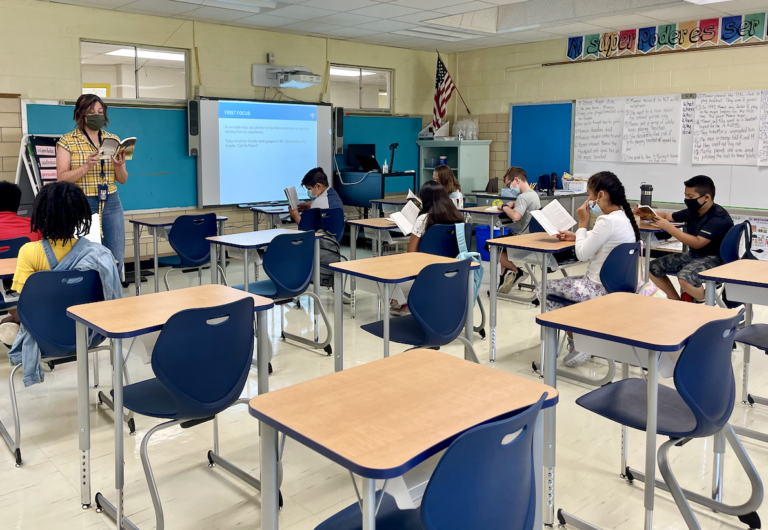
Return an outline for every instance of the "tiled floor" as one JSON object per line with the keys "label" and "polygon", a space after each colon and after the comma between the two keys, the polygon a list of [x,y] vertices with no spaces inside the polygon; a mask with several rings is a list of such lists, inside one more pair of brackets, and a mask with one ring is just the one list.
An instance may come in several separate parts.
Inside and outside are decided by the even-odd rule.
{"label": "tiled floor", "polygon": [[[0,529],[99,529],[116,527],[108,517],[80,507],[77,465],[78,456],[75,364],[65,364],[46,374],[45,383],[18,390],[22,427],[23,468],[14,468],[11,453],[0,446]],[[605,529],[640,529],[643,524],[643,484],[629,485],[619,478],[619,427],[576,406],[575,399],[590,389],[584,386],[560,380],[561,399],[557,411],[558,440],[556,478],[556,505]],[[159,488],[168,529],[206,530],[260,527],[260,494],[217,468],[209,469],[205,452],[212,448],[212,424],[206,424],[185,430],[176,427],[154,435],[149,453]],[[289,439],[285,448],[283,493],[286,504],[279,518],[284,530],[308,530],[355,499],[347,471]],[[539,328],[534,321],[537,309],[503,302],[499,304],[498,362],[488,364],[488,340],[474,339],[482,363],[496,369],[535,379],[529,368],[540,352]],[[270,316],[274,371],[269,384],[273,390],[333,372],[333,359],[300,346],[279,340],[279,322]],[[154,513],[140,462],[139,447],[145,433],[159,421],[138,416],[136,436],[125,435],[125,514],[142,529],[155,528]],[[258,475],[258,424],[241,405],[220,415],[221,454]],[[114,498],[113,424],[110,410],[96,405],[96,390],[91,390],[92,460],[92,488]],[[375,319],[375,295],[358,292],[357,320],[351,320],[345,306],[345,368],[381,358],[381,341],[360,330],[358,326]],[[672,451],[673,466],[684,487],[707,494],[711,483],[711,438]],[[740,505],[749,496],[749,484],[730,450],[726,455],[725,500]],[[656,495],[655,528],[682,529],[686,527],[670,496],[662,491]],[[732,422],[768,432],[768,407],[748,408],[737,402]],[[702,528],[711,530],[747,528],[738,519],[695,507]],[[752,355],[751,391],[768,396],[768,363],[759,352]],[[301,311],[291,307],[286,310],[287,330],[309,333],[308,299],[304,298]],[[5,362],[0,363],[0,416],[7,426],[10,419],[10,402],[6,383],[11,367]],[[745,440],[745,447],[760,472],[768,473],[768,446]],[[630,460],[635,468],[643,465],[644,435],[630,432]],[[135,381],[151,377],[151,367],[133,354],[127,364]],[[174,289],[196,284],[196,275],[171,274]],[[109,387],[109,356],[103,352],[100,360],[102,387]],[[582,367],[581,372],[603,372],[605,363],[597,360]],[[228,268],[230,278],[241,278],[243,268],[235,261]],[[742,360],[740,348],[734,352],[733,366],[740,379]],[[323,290],[322,298],[332,319],[332,292]],[[756,307],[755,322],[768,322],[768,310]],[[256,395],[256,373],[248,381],[245,396]],[[447,354],[463,356],[459,344],[441,349]],[[407,348],[392,344],[392,355]],[[142,285],[147,293],[153,290],[151,281]],[[131,285],[125,295],[134,295]]]}

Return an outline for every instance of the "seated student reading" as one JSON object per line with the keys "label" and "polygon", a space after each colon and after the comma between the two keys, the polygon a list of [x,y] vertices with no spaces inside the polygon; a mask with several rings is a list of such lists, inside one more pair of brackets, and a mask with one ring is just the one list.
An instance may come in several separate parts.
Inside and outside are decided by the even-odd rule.
{"label": "seated student reading", "polygon": [[[25,237],[32,241],[38,241],[40,237],[39,233],[31,230],[29,218],[22,217],[17,214],[21,202],[22,192],[18,186],[9,182],[0,182],[0,241]],[[9,309],[8,314],[0,322],[0,341],[7,345],[11,345],[18,331],[19,320],[15,309]],[[12,280],[0,280],[1,288],[8,290],[11,289]]]}
{"label": "seated student reading", "polygon": [[[464,223],[464,218],[448,195],[442,184],[433,180],[422,185],[419,191],[419,197],[422,203],[421,213],[415,221],[408,244],[407,252],[418,252],[420,241],[429,227],[433,225]],[[409,311],[407,304],[408,295],[412,282],[398,283],[394,290],[390,304],[390,311],[393,316],[400,316],[407,315]]]}
{"label": "seated student reading", "polygon": [[[610,172],[599,172],[588,179],[588,198],[577,211],[578,221],[578,228],[575,234],[570,231],[561,231],[558,237],[561,241],[575,241],[575,250],[578,261],[588,261],[586,275],[547,280],[548,293],[576,302],[586,301],[608,293],[600,281],[600,274],[603,264],[612,250],[620,244],[635,242],[640,240],[640,234],[632,210],[627,201],[624,188],[616,175]],[[568,353],[563,361],[566,366],[573,367],[583,364],[589,356],[585,353],[576,351],[570,331],[568,337]],[[592,230],[587,230],[590,212],[599,215]],[[547,299],[547,310],[559,309],[563,305]],[[541,285],[536,288],[538,299],[541,300]]]}
{"label": "seated student reading", "polygon": [[329,187],[329,181],[321,166],[310,170],[303,178],[301,182],[302,187],[306,188],[307,194],[311,201],[298,204],[298,211],[294,210],[289,207],[289,213],[294,221],[298,224],[301,219],[301,213],[308,209],[320,209],[324,210],[329,209],[343,208],[342,202],[338,194],[334,189]]}
{"label": "seated student reading", "polygon": [[464,197],[458,180],[449,166],[443,164],[436,166],[433,172],[433,181],[440,183],[448,194],[450,199],[458,206],[464,205],[463,204]]}
{"label": "seated student reading", "polygon": [[[698,175],[684,182],[685,194],[684,202],[687,208],[673,213],[658,212],[655,224],[690,248],[687,252],[671,254],[657,259],[650,264],[650,277],[659,288],[664,291],[669,299],[703,303],[705,295],[705,290],[699,273],[722,264],[719,252],[722,241],[733,223],[729,213],[722,207],[714,203],[716,189],[713,181],[708,176]],[[683,293],[681,298],[668,277],[667,274],[676,274]],[[672,225],[670,222],[685,222],[686,228],[685,232]]]}
{"label": "seated student reading", "polygon": [[[540,209],[541,205],[538,193],[529,186],[526,172],[522,168],[513,166],[508,169],[504,176],[504,184],[517,198],[499,207],[513,222],[514,235],[528,234],[532,211]],[[499,292],[508,293],[529,275],[514,264],[509,258],[508,253],[500,253],[500,265]]]}
{"label": "seated student reading", "polygon": [[[12,287],[15,291],[22,292],[27,281],[35,272],[51,270],[76,270],[81,271],[96,270],[101,280],[105,301],[122,297],[120,277],[114,256],[105,246],[90,241],[84,237],[91,229],[92,214],[87,198],[79,186],[66,182],[58,182],[44,186],[35,199],[31,221],[31,229],[40,232],[42,240],[25,244],[20,250]],[[8,354],[12,365],[22,363],[25,387],[43,381],[39,347],[32,335],[21,325],[12,347]]]}

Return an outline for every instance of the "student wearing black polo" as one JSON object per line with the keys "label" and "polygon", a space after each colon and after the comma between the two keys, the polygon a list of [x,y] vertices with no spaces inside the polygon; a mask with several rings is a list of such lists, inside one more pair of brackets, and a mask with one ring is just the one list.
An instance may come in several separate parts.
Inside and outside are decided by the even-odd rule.
{"label": "student wearing black polo", "polygon": [[[684,182],[686,209],[671,214],[660,212],[654,223],[690,248],[688,252],[667,255],[652,262],[650,266],[650,275],[653,282],[673,300],[681,299],[667,275],[676,273],[683,293],[682,300],[700,303],[704,301],[705,291],[699,273],[722,264],[719,252],[721,243],[729,229],[734,225],[728,211],[714,203],[715,193],[715,185],[708,176],[698,175]],[[670,222],[684,222],[686,226],[685,233]]]}

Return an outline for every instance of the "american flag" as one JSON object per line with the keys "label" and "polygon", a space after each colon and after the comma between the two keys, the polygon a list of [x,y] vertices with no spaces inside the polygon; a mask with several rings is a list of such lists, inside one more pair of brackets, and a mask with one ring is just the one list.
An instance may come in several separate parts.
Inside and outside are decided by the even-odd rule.
{"label": "american flag", "polygon": [[436,73],[435,92],[433,106],[433,131],[436,131],[442,125],[442,119],[446,113],[446,105],[452,94],[455,89],[455,86],[447,69],[439,56],[438,56]]}

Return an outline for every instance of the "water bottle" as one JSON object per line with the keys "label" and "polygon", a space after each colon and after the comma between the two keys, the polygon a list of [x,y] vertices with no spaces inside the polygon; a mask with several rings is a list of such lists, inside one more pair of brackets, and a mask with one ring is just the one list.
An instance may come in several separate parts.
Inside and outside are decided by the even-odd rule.
{"label": "water bottle", "polygon": [[641,205],[648,206],[652,206],[652,193],[653,189],[652,185],[641,182]]}
{"label": "water bottle", "polygon": [[386,158],[384,164],[382,168],[382,173],[385,174],[389,172],[389,169],[387,160]]}

